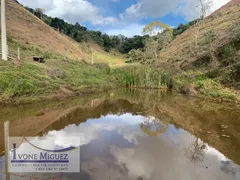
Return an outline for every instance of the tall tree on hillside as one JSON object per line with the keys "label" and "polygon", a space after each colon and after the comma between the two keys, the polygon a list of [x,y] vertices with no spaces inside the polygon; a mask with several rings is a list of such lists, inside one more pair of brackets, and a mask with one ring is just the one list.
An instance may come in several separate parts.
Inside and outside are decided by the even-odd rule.
{"label": "tall tree on hillside", "polygon": [[198,42],[200,31],[200,29],[204,26],[204,22],[205,18],[207,15],[209,10],[210,10],[212,3],[211,1],[197,0],[196,0],[199,5],[196,8],[197,11],[199,6],[201,10],[200,11],[200,18],[198,22],[197,24],[196,22],[195,38],[195,48],[199,47],[198,46]]}
{"label": "tall tree on hillside", "polygon": [[[165,41],[165,37],[166,38],[172,37],[173,31],[173,30],[169,25],[165,24],[162,23],[158,21],[155,21],[149,24],[144,27],[143,32],[144,35],[148,35],[150,36],[148,40],[145,42],[148,42],[147,44],[151,46],[153,50],[154,54],[154,58],[157,62],[158,58],[158,46],[160,42],[161,41]],[[167,36],[162,36],[158,34],[162,34],[160,32],[167,34],[165,35]],[[149,44],[150,41],[151,44]]]}
{"label": "tall tree on hillside", "polygon": [[36,8],[34,14],[40,19],[42,19],[45,11],[47,11],[45,9],[41,8]]}
{"label": "tall tree on hillside", "polygon": [[210,10],[212,3],[211,1],[206,1],[206,2],[202,0],[199,0],[200,5],[201,9],[201,19],[203,20],[207,15],[209,10]]}

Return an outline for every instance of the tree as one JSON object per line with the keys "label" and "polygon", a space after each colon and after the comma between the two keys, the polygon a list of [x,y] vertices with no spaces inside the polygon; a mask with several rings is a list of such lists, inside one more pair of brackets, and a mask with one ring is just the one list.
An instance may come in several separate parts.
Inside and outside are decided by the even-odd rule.
{"label": "tree", "polygon": [[146,37],[139,36],[135,36],[131,38],[126,38],[123,43],[122,45],[121,52],[123,53],[127,53],[131,51],[133,49],[140,49],[144,48],[144,40]]}
{"label": "tree", "polygon": [[140,126],[141,130],[150,136],[157,136],[162,133],[164,133],[168,130],[169,126],[169,125],[162,122],[158,119],[154,117],[149,116],[144,118],[144,122],[140,124]]}
{"label": "tree", "polygon": [[212,2],[210,1],[203,2],[203,0],[199,0],[199,1],[201,8],[201,18],[202,20],[206,17],[208,12],[211,7]]}
{"label": "tree", "polygon": [[194,163],[199,163],[203,161],[207,150],[207,147],[205,143],[198,138],[194,137],[193,138],[191,141],[191,143],[189,147],[185,149],[185,155],[189,160],[190,162],[196,164]]}
{"label": "tree", "polygon": [[146,37],[136,36],[132,38],[127,38],[122,35],[114,36],[110,36],[106,34],[103,34],[99,31],[93,31],[87,30],[87,28],[81,25],[77,22],[74,24],[70,24],[59,18],[54,18],[50,17],[45,14],[44,15],[45,10],[41,8],[36,8],[35,10],[27,7],[25,7],[27,10],[36,16],[47,24],[52,27],[56,30],[70,37],[79,42],[89,41],[93,41],[99,45],[107,51],[108,51],[113,48],[118,50],[122,53],[127,53],[133,49],[142,49],[144,46],[144,38]]}
{"label": "tree", "polygon": [[36,8],[34,14],[40,19],[42,19],[45,11],[47,11],[45,9],[41,8]]}
{"label": "tree", "polygon": [[197,0],[197,1],[199,4],[196,9],[200,6],[201,11],[200,12],[200,18],[198,22],[196,23],[195,36],[195,48],[199,47],[198,46],[198,39],[200,31],[204,25],[204,21],[206,16],[207,16],[207,14],[211,7],[211,3],[213,2],[209,1],[203,2],[203,0]]}
{"label": "tree", "polygon": [[143,34],[145,35],[149,35],[151,40],[152,45],[151,45],[154,52],[154,57],[157,62],[158,58],[158,48],[157,48],[159,41],[158,37],[155,35],[157,35],[162,31],[166,33],[169,37],[172,37],[173,30],[169,25],[165,24],[162,23],[158,21],[155,21],[145,26],[143,30]]}
{"label": "tree", "polygon": [[33,14],[34,14],[34,12],[35,10],[31,8],[27,7],[23,7],[26,9]]}
{"label": "tree", "polygon": [[108,53],[113,46],[111,39],[107,34],[103,34],[102,36],[103,40],[104,43],[103,44],[105,52],[106,50]]}
{"label": "tree", "polygon": [[66,24],[64,20],[57,18],[53,18],[55,19],[52,19],[50,26],[53,27],[59,31],[63,30],[64,29]]}

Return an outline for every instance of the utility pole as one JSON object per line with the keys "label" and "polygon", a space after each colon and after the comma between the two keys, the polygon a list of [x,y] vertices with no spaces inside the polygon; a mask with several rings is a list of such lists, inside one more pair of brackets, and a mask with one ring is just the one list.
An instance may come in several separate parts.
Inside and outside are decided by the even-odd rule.
{"label": "utility pole", "polygon": [[18,60],[22,59],[20,57],[20,48],[18,48]]}
{"label": "utility pole", "polygon": [[7,41],[6,26],[6,17],[5,4],[5,0],[1,0],[1,31],[2,47],[2,60],[7,60],[8,52],[7,45]]}
{"label": "utility pole", "polygon": [[4,142],[5,146],[4,144],[5,150],[5,169],[6,179],[7,179],[9,171],[8,167],[9,155],[9,121],[5,122],[4,123]]}
{"label": "utility pole", "polygon": [[94,49],[92,47],[92,66],[94,63]]}

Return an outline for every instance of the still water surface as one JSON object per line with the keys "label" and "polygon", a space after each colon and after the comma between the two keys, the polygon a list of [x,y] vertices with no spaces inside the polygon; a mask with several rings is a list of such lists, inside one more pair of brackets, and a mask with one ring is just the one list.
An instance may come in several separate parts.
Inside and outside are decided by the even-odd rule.
{"label": "still water surface", "polygon": [[[64,109],[75,107],[71,112],[66,114],[56,121],[46,127],[37,134],[40,136],[54,136],[63,141],[67,136],[79,136],[81,140],[80,154],[81,166],[81,173],[61,174],[28,174],[39,178],[46,179],[54,178],[64,180],[86,180],[90,179],[97,180],[173,180],[209,180],[240,180],[240,108],[233,104],[224,104],[214,103],[200,99],[188,98],[176,95],[170,95],[165,93],[138,91],[118,91],[104,94],[97,97],[60,105],[58,106]],[[10,180],[21,179],[30,179],[27,177],[19,177],[11,176]],[[3,171],[4,156],[0,160],[0,169]],[[12,124],[17,126],[17,120],[13,120]],[[0,179],[4,179],[4,175],[0,175]],[[21,131],[18,135],[22,135]]]}

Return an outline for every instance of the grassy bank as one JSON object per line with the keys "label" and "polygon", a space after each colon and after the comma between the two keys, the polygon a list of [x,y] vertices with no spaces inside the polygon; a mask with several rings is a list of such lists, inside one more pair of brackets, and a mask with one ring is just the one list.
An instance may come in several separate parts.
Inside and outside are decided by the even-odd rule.
{"label": "grassy bank", "polygon": [[76,94],[76,93],[88,91],[89,92],[94,91],[98,91],[102,90],[106,88],[110,88],[116,85],[115,79],[110,76],[109,68],[97,66],[88,65],[83,62],[79,62],[70,60],[66,61],[61,61],[52,59],[43,64],[29,61],[22,61],[15,64],[12,62],[0,62],[0,102],[10,102],[14,100],[18,100],[20,98],[30,98],[57,96],[67,96]]}
{"label": "grassy bank", "polygon": [[114,75],[123,86],[133,88],[147,88],[170,89],[182,94],[193,96],[204,96],[221,100],[239,101],[239,94],[235,89],[224,86],[221,82],[221,76],[212,78],[210,77],[209,73],[200,71],[190,71],[184,72],[180,74],[174,75],[174,76],[167,72],[162,72],[155,68],[151,66],[134,66],[130,67],[125,67],[114,70]]}
{"label": "grassy bank", "polygon": [[[0,103],[13,103],[17,102],[21,99],[31,100],[38,100],[42,98],[48,98],[74,95],[83,92],[93,92],[100,91],[111,88],[116,86],[116,81],[110,74],[110,69],[107,64],[112,65],[122,63],[121,57],[115,56],[113,59],[111,54],[108,54],[100,50],[95,51],[95,61],[98,65],[93,65],[89,64],[90,61],[88,57],[84,59],[77,58],[72,60],[71,57],[51,51],[47,51],[40,47],[22,43],[9,37],[8,39],[9,55],[11,58],[7,61],[0,61]],[[32,60],[32,56],[45,57],[45,63],[39,63]],[[17,49],[20,48],[21,56],[21,61],[17,60]],[[82,51],[88,54],[89,47],[86,46]],[[111,62],[108,60],[111,59]]]}
{"label": "grassy bank", "polygon": [[219,78],[209,78],[208,73],[197,71],[189,71],[181,74],[175,77],[175,84],[174,86],[176,90],[177,91],[183,94],[195,96],[205,96],[219,99],[224,100],[234,100],[232,101],[240,100],[237,91],[232,88],[227,87],[221,84],[221,82]]}
{"label": "grassy bank", "polygon": [[0,102],[8,102],[17,101],[20,99],[28,99],[37,100],[41,97],[48,98],[59,96],[58,97],[75,95],[81,93],[87,93],[101,91],[117,87],[156,89],[172,89],[180,93],[192,96],[206,96],[216,98],[231,100],[238,100],[239,96],[234,90],[225,87],[220,83],[218,79],[210,79],[205,73],[189,71],[173,77],[170,73],[164,72],[159,72],[156,68],[148,66],[129,66],[113,69],[109,68],[107,64],[100,64],[92,65],[82,62],[70,60],[62,60],[50,59],[44,63],[38,63],[30,61],[12,62],[0,62]]}
{"label": "grassy bank", "polygon": [[[171,89],[186,95],[201,96],[206,96],[216,98],[232,100],[239,100],[239,97],[234,90],[227,88],[222,85],[217,77],[211,78],[204,72],[189,71],[173,76],[167,72],[159,71],[155,66],[140,65],[118,66],[110,68],[108,64],[97,64],[93,65],[89,64],[84,61],[68,59],[58,54],[46,51],[43,51],[34,47],[22,46],[15,41],[10,41],[10,45],[11,49],[21,48],[22,55],[23,59],[19,61],[18,60],[8,61],[0,61],[0,103],[13,103],[25,101],[45,99],[48,98],[72,96],[81,93],[87,93],[100,91],[117,87],[156,89]],[[45,63],[40,63],[32,61],[31,57],[35,55],[45,57],[46,61]]]}

